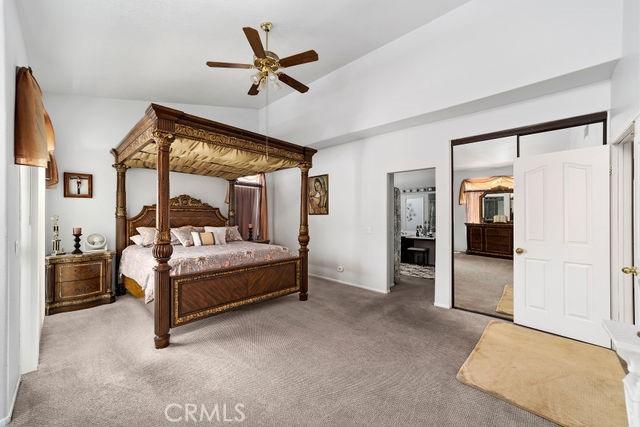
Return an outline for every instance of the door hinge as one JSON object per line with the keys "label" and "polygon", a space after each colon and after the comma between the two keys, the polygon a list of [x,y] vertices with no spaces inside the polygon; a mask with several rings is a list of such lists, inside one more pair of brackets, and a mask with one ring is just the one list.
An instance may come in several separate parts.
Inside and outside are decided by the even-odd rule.
{"label": "door hinge", "polygon": [[613,172],[613,169],[611,165],[609,168],[609,175],[611,176]]}

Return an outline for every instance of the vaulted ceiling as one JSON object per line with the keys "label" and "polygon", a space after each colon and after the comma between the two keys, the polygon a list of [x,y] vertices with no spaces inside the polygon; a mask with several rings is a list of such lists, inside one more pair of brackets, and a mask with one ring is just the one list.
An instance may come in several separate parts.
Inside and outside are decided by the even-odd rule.
{"label": "vaulted ceiling", "polygon": [[[246,95],[250,82],[251,70],[209,69],[204,62],[210,60],[248,63],[252,60],[252,52],[242,32],[243,25],[258,28],[261,22],[269,20],[275,24],[270,37],[270,49],[282,57],[314,48],[320,56],[320,61],[289,69],[287,73],[307,84],[467,2],[469,0],[304,0],[179,0],[21,0],[19,4],[31,65],[44,90],[49,92],[128,99],[257,108],[266,104],[263,96],[251,97]],[[269,96],[274,100],[292,92],[290,88],[282,88]]]}

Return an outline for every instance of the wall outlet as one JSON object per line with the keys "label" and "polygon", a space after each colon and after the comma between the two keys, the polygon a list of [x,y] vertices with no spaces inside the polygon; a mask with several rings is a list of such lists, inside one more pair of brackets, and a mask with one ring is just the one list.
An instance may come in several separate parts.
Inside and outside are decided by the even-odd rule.
{"label": "wall outlet", "polygon": [[337,271],[341,273],[344,272],[344,267],[342,265],[338,265],[337,270]]}

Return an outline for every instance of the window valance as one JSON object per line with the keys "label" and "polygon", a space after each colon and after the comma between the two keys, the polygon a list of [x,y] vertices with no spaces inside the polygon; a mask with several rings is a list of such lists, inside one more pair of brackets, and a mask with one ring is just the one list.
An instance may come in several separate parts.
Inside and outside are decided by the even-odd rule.
{"label": "window valance", "polygon": [[513,176],[493,176],[491,177],[483,177],[467,179],[462,181],[459,192],[459,204],[466,204],[467,200],[467,192],[482,192],[497,189],[513,190]]}
{"label": "window valance", "polygon": [[16,79],[16,96],[14,154],[16,164],[39,167],[46,167],[49,160],[49,153],[53,151],[55,140],[53,132],[53,127],[44,106],[42,92],[30,68],[21,67],[17,70]]}

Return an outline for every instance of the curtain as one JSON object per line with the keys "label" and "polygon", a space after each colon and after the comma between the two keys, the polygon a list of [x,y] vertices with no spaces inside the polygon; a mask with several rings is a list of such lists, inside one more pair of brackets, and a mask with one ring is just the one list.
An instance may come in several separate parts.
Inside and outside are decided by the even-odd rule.
{"label": "curtain", "polygon": [[49,159],[49,153],[47,145],[47,125],[45,121],[46,112],[44,107],[41,89],[33,76],[30,68],[20,67],[17,72],[16,79],[15,122],[14,153],[16,164],[39,167],[46,167]]}
{"label": "curtain", "polygon": [[513,183],[514,181],[512,176],[493,176],[491,177],[486,177],[466,179],[462,181],[459,192],[459,204],[465,204],[467,195],[471,192],[477,191],[481,192],[497,188],[498,187],[506,189],[513,189],[514,187]]}
{"label": "curtain", "polygon": [[236,211],[236,223],[244,240],[248,239],[249,233],[249,224],[252,224],[254,228],[253,238],[256,239],[257,235],[257,228],[259,225],[259,204],[260,188],[256,187],[244,186],[235,184]]}
{"label": "curtain", "polygon": [[269,240],[269,232],[268,209],[268,203],[267,188],[266,177],[264,173],[259,173],[259,182],[261,186],[260,190],[260,199],[259,220],[259,224],[258,231],[260,239],[265,240]]}
{"label": "curtain", "polygon": [[480,198],[484,191],[474,191],[472,192],[466,192],[466,201],[465,205],[466,213],[466,223],[480,223]]}

